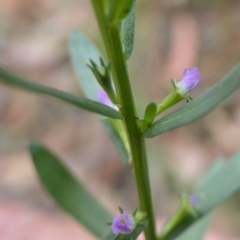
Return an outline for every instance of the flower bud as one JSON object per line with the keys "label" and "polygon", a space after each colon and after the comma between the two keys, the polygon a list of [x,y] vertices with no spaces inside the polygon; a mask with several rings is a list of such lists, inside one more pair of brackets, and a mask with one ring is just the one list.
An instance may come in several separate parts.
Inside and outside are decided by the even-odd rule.
{"label": "flower bud", "polygon": [[192,67],[194,68],[188,68],[184,70],[182,79],[178,83],[176,79],[173,79],[172,81],[174,88],[170,94],[158,105],[157,110],[157,115],[184,99],[188,101],[192,100],[192,98],[189,93],[190,91],[196,87],[199,82],[201,78],[198,68]]}
{"label": "flower bud", "polygon": [[188,68],[184,70],[182,80],[180,82],[176,83],[176,87],[177,87],[179,92],[183,95],[189,92],[196,87],[199,82],[201,78],[198,68],[192,67],[194,68]]}
{"label": "flower bud", "polygon": [[100,103],[101,101],[101,103],[106,105],[116,110],[118,110],[118,107],[112,103],[112,102],[105,91],[101,88],[101,89],[98,90],[98,99]]}
{"label": "flower bud", "polygon": [[125,233],[123,234],[131,233],[135,227],[135,222],[134,218],[130,215],[124,212],[121,215],[114,217],[111,225],[111,229],[114,234]]}
{"label": "flower bud", "polygon": [[198,197],[196,195],[192,195],[189,200],[191,205],[191,206],[195,206],[198,202]]}

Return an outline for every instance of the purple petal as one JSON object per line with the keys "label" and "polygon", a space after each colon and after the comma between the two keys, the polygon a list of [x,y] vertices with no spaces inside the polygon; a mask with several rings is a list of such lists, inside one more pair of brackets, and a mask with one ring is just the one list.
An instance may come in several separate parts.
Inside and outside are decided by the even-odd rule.
{"label": "purple petal", "polygon": [[134,220],[132,216],[127,214],[128,213],[122,213],[121,215],[114,217],[112,222],[111,229],[113,233],[117,235],[119,233],[131,233],[134,228],[135,224]]}
{"label": "purple petal", "polygon": [[101,88],[101,89],[98,90],[98,99],[100,103],[101,101],[101,103],[106,105],[117,110],[118,110],[117,106],[113,104],[105,91]]}
{"label": "purple petal", "polygon": [[199,82],[201,78],[198,68],[192,67],[193,68],[188,68],[184,70],[182,80],[179,82],[177,84],[178,87],[181,92],[181,93],[185,94],[185,93],[189,92],[196,87]]}

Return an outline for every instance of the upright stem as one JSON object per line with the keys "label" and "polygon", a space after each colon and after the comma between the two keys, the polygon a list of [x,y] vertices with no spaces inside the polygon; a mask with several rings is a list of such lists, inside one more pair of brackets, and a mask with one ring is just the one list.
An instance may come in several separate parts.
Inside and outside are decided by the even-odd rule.
{"label": "upright stem", "polygon": [[101,0],[92,0],[97,19],[102,33],[109,60],[111,63],[113,76],[116,89],[119,99],[123,116],[123,119],[129,139],[132,157],[132,159],[139,200],[140,210],[147,213],[149,223],[145,231],[145,236],[146,240],[156,240],[155,227],[155,223],[153,209],[147,163],[145,144],[141,133],[136,121],[136,114],[134,102],[128,74],[122,49],[122,45],[119,34],[119,29],[118,25],[113,25],[109,26],[106,21],[105,18],[102,5]]}

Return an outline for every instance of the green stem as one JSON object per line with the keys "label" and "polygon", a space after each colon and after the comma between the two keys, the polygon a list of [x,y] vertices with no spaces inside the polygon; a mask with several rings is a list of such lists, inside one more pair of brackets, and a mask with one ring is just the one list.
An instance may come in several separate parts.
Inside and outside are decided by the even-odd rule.
{"label": "green stem", "polygon": [[173,90],[172,90],[170,94],[157,106],[157,111],[156,115],[158,115],[167,109],[171,107],[183,99],[183,97],[177,93],[175,89]]}
{"label": "green stem", "polygon": [[155,224],[151,194],[146,155],[145,144],[140,130],[138,127],[136,119],[136,114],[134,102],[128,74],[122,49],[122,45],[119,34],[119,25],[108,25],[105,18],[102,4],[100,0],[92,0],[92,2],[95,12],[103,37],[108,56],[111,63],[113,76],[116,89],[119,99],[123,116],[124,116],[123,122],[124,121],[130,144],[133,165],[139,200],[140,210],[147,213],[149,223],[145,231],[145,236],[146,240],[156,240],[155,228]]}

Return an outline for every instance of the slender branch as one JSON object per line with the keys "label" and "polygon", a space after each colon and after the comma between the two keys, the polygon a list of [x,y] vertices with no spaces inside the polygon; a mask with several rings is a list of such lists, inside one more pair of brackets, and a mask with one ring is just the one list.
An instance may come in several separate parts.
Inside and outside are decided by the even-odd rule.
{"label": "slender branch", "polygon": [[103,8],[100,0],[92,0],[92,2],[103,37],[108,56],[111,63],[113,76],[117,94],[119,98],[121,109],[124,119],[123,119],[127,132],[130,143],[133,165],[138,193],[139,202],[140,206],[140,210],[147,213],[149,224],[145,231],[145,236],[146,240],[156,240],[155,229],[155,224],[151,194],[146,155],[145,144],[139,128],[138,128],[136,120],[136,114],[134,102],[131,87],[122,49],[122,45],[119,34],[119,25],[108,25],[105,19]]}

